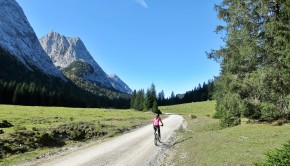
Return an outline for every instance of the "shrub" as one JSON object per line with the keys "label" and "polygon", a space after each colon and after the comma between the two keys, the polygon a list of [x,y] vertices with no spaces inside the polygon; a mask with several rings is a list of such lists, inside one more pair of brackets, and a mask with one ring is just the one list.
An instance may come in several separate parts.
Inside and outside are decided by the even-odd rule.
{"label": "shrub", "polygon": [[36,127],[32,127],[32,130],[34,131],[38,131],[40,130]]}
{"label": "shrub", "polygon": [[74,140],[80,140],[85,139],[86,135],[86,134],[84,130],[76,129],[72,131],[71,134],[71,139]]}
{"label": "shrub", "polygon": [[74,119],[73,117],[70,117],[70,118],[71,123]]}
{"label": "shrub", "polygon": [[95,125],[94,123],[86,122],[78,122],[74,123],[64,124],[59,126],[51,132],[56,136],[54,137],[59,137],[64,139],[67,138],[71,139],[72,140],[78,140],[91,138],[95,136],[96,136]]}
{"label": "shrub", "polygon": [[258,166],[274,166],[272,165],[279,166],[289,166],[290,164],[290,139],[286,144],[285,143],[281,149],[269,150],[266,154],[267,157],[265,162],[256,163],[255,165]]}
{"label": "shrub", "polygon": [[198,117],[196,115],[192,115],[191,113],[190,117],[193,119],[196,119]]}
{"label": "shrub", "polygon": [[39,140],[39,144],[42,146],[51,147],[57,146],[61,146],[64,145],[64,142],[60,139],[54,137],[53,134],[45,132],[46,133],[41,133],[38,142]]}
{"label": "shrub", "polygon": [[0,121],[0,128],[8,128],[13,126],[11,123],[6,120],[2,120],[4,121]]}

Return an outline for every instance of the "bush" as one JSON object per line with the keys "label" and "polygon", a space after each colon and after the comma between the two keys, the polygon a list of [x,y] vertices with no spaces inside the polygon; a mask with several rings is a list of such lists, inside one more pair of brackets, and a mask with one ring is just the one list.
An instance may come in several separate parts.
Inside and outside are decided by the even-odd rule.
{"label": "bush", "polygon": [[40,130],[36,127],[32,127],[32,130],[34,131],[38,131]]}
{"label": "bush", "polygon": [[278,110],[274,104],[273,103],[269,103],[263,102],[261,104],[261,120],[267,121],[271,121],[270,122],[277,119],[279,117],[278,113],[277,109]]}
{"label": "bush", "polygon": [[192,115],[191,113],[190,117],[193,119],[196,119],[198,117],[196,115]]}
{"label": "bush", "polygon": [[238,116],[231,116],[233,117],[228,117],[221,119],[221,124],[220,124],[222,128],[231,127],[233,127],[239,125],[241,122],[241,118]]}
{"label": "bush", "polygon": [[65,144],[62,140],[54,137],[54,135],[46,132],[41,134],[40,135],[39,139],[39,143],[41,146],[52,147],[57,146],[61,146]]}
{"label": "bush", "polygon": [[86,135],[84,130],[76,129],[72,131],[71,134],[71,139],[74,140],[80,140],[85,139]]}
{"label": "bush", "polygon": [[255,165],[258,166],[274,166],[272,165],[279,166],[289,166],[290,164],[290,139],[286,144],[285,143],[281,149],[277,149],[269,151],[266,154],[267,157],[265,162],[256,163]]}
{"label": "bush", "polygon": [[8,128],[13,126],[11,123],[6,120],[2,120],[4,121],[0,121],[0,128]]}
{"label": "bush", "polygon": [[245,108],[244,102],[241,99],[237,94],[224,94],[223,98],[220,98],[217,103],[216,108],[217,111],[216,112],[214,116],[214,118],[216,118],[220,119],[221,124],[221,127],[230,127],[235,126],[240,124],[241,120],[240,121],[241,116],[241,112],[244,112]]}
{"label": "bush", "polygon": [[74,122],[76,123],[71,123],[58,126],[57,128],[52,131],[53,135],[56,137],[58,137],[64,139],[78,140],[91,138],[95,136],[96,136],[95,128],[95,124],[94,123],[86,122]]}

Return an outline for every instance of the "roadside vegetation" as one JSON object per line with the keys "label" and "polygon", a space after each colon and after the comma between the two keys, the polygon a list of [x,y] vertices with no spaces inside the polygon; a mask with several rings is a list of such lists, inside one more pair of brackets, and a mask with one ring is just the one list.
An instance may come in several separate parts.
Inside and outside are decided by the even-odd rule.
{"label": "roadside vegetation", "polygon": [[176,132],[177,136],[172,148],[167,152],[170,157],[166,163],[171,163],[171,165],[209,165],[213,166],[228,165],[254,165],[259,162],[263,163],[267,158],[266,153],[273,154],[269,160],[272,161],[279,157],[275,156],[278,152],[274,151],[270,153],[269,151],[277,148],[280,149],[290,138],[290,124],[285,124],[279,127],[278,123],[249,123],[250,121],[245,118],[241,120],[241,125],[228,128],[222,128],[220,125],[220,120],[212,118],[215,112],[216,101],[208,101],[206,102],[200,102],[169,106],[158,107],[163,112],[182,114],[185,119],[187,125]]}
{"label": "roadside vegetation", "polygon": [[148,112],[142,112],[130,110],[110,109],[84,108],[45,107],[18,106],[6,105],[0,105],[0,165],[11,165],[25,160],[38,158],[43,155],[51,153],[56,149],[85,142],[92,140],[101,140],[118,135],[149,123],[152,118],[152,114]]}

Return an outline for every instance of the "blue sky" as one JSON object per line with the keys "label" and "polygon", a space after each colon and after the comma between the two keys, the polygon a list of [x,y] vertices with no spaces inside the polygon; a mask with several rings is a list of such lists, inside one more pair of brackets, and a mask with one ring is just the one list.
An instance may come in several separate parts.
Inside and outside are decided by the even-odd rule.
{"label": "blue sky", "polygon": [[16,0],[23,9],[38,38],[40,38],[49,32],[54,31],[68,37],[80,37],[93,57],[106,73],[116,73],[132,90],[147,89],[154,82],[157,92],[164,90],[166,96],[170,96],[172,91],[176,94],[184,93],[192,89],[200,83],[207,82],[207,80],[219,75],[219,64],[207,58],[205,52],[209,52],[212,49],[217,49],[224,44],[218,35],[214,31],[216,26],[222,23],[217,18],[217,13],[213,10],[214,4],[219,4],[222,0],[199,0],[201,1],[189,0],[91,0],[79,1],[75,0]]}

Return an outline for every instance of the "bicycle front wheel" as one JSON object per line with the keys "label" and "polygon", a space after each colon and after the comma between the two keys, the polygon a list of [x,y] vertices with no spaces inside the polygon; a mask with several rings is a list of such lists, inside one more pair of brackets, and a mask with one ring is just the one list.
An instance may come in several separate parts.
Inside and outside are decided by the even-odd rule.
{"label": "bicycle front wheel", "polygon": [[159,137],[157,133],[155,133],[154,138],[154,144],[157,145],[157,142]]}

